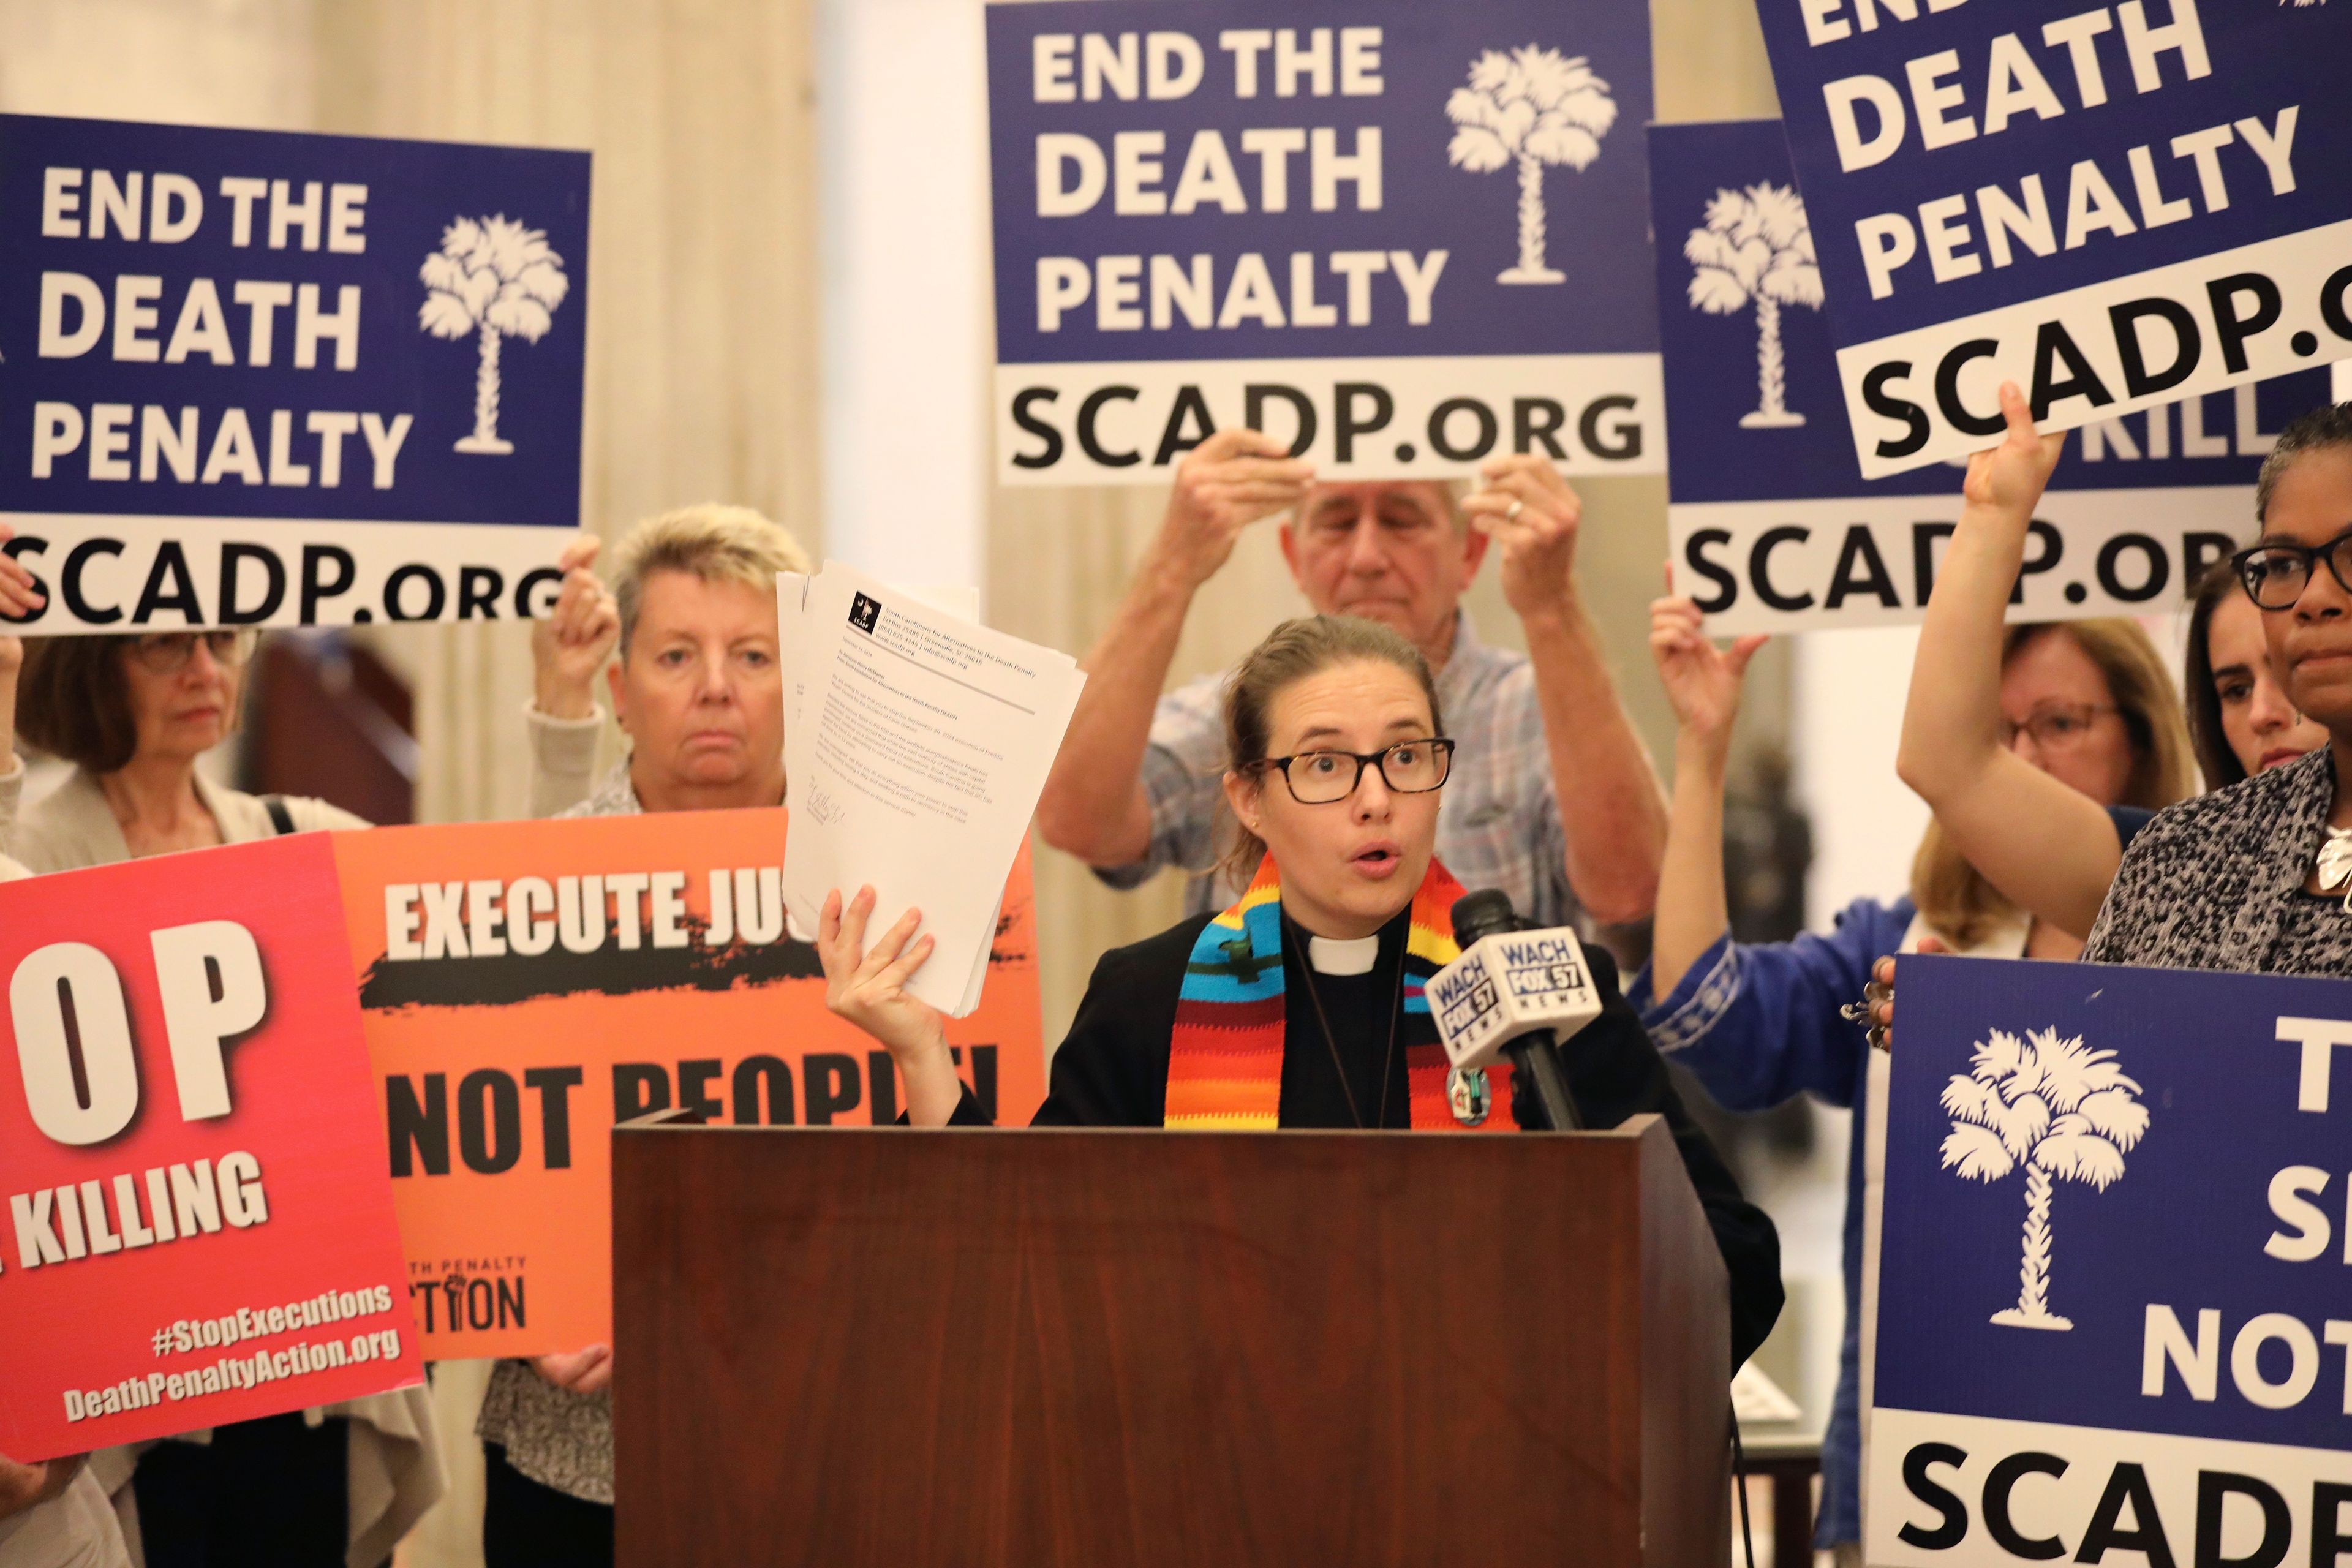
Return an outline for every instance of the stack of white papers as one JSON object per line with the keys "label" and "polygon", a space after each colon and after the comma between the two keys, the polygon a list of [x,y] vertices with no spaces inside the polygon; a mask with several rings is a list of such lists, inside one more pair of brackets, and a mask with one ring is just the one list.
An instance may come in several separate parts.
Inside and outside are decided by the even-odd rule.
{"label": "stack of white papers", "polygon": [[1085,678],[1068,656],[992,631],[971,619],[971,590],[905,590],[831,561],[816,577],[780,576],[780,632],[785,668],[787,805],[791,813],[782,883],[788,911],[798,929],[814,933],[825,896],[837,889],[846,900],[869,883],[877,892],[869,941],[914,907],[937,947],[908,989],[950,1016],[966,1016],[979,1005],[1004,887]]}

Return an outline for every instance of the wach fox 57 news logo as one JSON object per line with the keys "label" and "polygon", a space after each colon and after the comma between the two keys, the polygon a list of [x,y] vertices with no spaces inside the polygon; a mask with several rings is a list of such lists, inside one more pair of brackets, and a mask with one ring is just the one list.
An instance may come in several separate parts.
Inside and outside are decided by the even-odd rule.
{"label": "wach fox 57 news logo", "polygon": [[1905,959],[1900,975],[1906,1020],[1889,1075],[1883,1211],[1874,1229],[1874,1297],[1866,1422],[1864,1542],[1872,1564],[1958,1564],[2052,1560],[2211,1565],[2334,1563],[2352,1551],[2352,984],[2338,981],[1962,959]]}

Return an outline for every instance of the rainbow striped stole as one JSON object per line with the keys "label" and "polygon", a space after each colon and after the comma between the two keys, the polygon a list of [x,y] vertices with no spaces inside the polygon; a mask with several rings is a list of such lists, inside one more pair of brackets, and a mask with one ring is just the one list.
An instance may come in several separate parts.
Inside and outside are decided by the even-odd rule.
{"label": "rainbow striped stole", "polygon": [[[1163,1126],[1186,1131],[1269,1131],[1277,1128],[1286,1023],[1279,879],[1269,855],[1239,900],[1209,921],[1188,958],[1173,1028]],[[1460,954],[1451,934],[1451,909],[1464,890],[1433,856],[1411,907],[1398,1040],[1406,1052],[1411,1127],[1416,1131],[1513,1131],[1507,1065],[1489,1068],[1494,1110],[1479,1129],[1465,1128],[1454,1118],[1446,1091],[1447,1063],[1423,991],[1429,978]]]}

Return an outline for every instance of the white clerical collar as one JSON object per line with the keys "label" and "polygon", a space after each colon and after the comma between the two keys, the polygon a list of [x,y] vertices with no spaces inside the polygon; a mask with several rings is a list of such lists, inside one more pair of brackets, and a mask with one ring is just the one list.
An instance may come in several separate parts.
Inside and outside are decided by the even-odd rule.
{"label": "white clerical collar", "polygon": [[1307,943],[1310,966],[1316,973],[1338,976],[1352,976],[1370,973],[1376,964],[1380,944],[1379,933],[1359,939],[1340,940],[1311,936]]}

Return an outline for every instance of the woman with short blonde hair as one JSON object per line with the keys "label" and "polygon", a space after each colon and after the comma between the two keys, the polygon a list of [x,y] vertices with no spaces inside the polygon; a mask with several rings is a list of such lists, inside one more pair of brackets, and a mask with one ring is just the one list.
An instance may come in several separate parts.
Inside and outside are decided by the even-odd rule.
{"label": "woman with short blonde hair", "polygon": [[[777,806],[783,801],[782,674],[778,638],[777,574],[810,571],[809,556],[790,532],[750,507],[701,503],[668,511],[637,523],[614,547],[611,594],[619,629],[619,659],[605,671],[616,717],[631,745],[586,801],[562,816],[609,816],[678,810]],[[503,1361],[494,1369],[477,1426],[488,1462],[482,1548],[488,1568],[527,1563],[593,1564],[613,1561],[612,1352],[600,1344],[526,1361]]]}
{"label": "woman with short blonde hair", "polygon": [[738,582],[772,594],[779,573],[810,574],[813,568],[806,552],[790,532],[751,507],[704,502],[662,513],[635,525],[614,550],[613,593],[619,613],[621,649],[624,658],[642,612],[646,580],[662,571],[680,571],[708,582]]}

